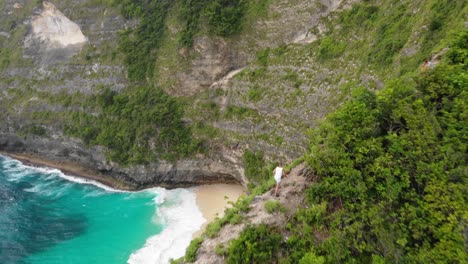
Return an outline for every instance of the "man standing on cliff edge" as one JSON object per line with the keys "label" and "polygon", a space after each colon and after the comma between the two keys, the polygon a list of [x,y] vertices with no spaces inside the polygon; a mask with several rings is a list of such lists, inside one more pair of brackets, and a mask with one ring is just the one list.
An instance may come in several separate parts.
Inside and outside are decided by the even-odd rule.
{"label": "man standing on cliff edge", "polygon": [[282,163],[280,160],[279,163],[277,167],[273,170],[273,174],[276,182],[275,195],[277,198],[279,195],[279,185],[281,181],[283,174],[283,170]]}

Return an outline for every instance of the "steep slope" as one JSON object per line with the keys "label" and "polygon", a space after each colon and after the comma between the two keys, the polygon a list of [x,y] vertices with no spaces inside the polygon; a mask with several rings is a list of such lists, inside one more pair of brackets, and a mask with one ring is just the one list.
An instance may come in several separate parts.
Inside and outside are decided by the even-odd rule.
{"label": "steep slope", "polygon": [[[379,91],[357,90],[349,101],[331,115],[313,132],[306,158],[308,169],[304,170],[303,165],[295,167],[285,181],[281,197],[272,203],[272,181],[267,181],[252,191],[251,195],[237,202],[232,209],[226,210],[226,215],[209,225],[204,235],[192,241],[185,257],[175,262],[216,263],[460,263],[467,262],[467,173],[466,169],[468,132],[467,75],[468,30],[464,29],[451,34],[446,48],[436,54],[438,59],[408,75],[396,78]],[[262,195],[254,195],[264,190],[270,190]],[[304,173],[307,177],[297,177]]]}
{"label": "steep slope", "polygon": [[[145,82],[133,81],[131,71],[140,67],[127,62],[134,50],[128,50],[125,41],[138,41],[139,30],[148,23],[145,17],[122,2],[113,3],[86,1],[46,2],[42,4],[1,1],[5,14],[2,18],[2,62],[1,83],[3,107],[2,116],[2,150],[24,152],[50,160],[69,161],[118,178],[137,188],[155,184],[171,186],[221,181],[238,181],[247,184],[247,179],[243,176],[242,157],[244,149],[263,150],[273,158],[281,156],[291,158],[298,156],[297,149],[303,149],[304,139],[302,131],[315,122],[297,123],[301,130],[294,131],[281,123],[281,116],[288,113],[272,112],[267,116],[270,121],[266,122],[258,118],[271,109],[263,107],[262,112],[237,100],[245,95],[231,92],[245,89],[241,82],[239,88],[230,89],[233,74],[223,82],[217,82],[232,71],[253,63],[255,69],[256,52],[266,47],[275,47],[295,42],[307,45],[313,38],[308,29],[317,25],[322,17],[342,6],[340,1],[317,2],[285,1],[277,3],[262,0],[251,2],[245,12],[245,21],[240,32],[232,36],[222,37],[211,33],[203,15],[199,22],[202,26],[194,33],[192,45],[181,47],[178,41],[184,30],[184,19],[179,19],[183,3],[171,4],[161,1],[149,7],[155,22],[161,10],[168,11],[161,24],[153,24],[154,39],[154,46],[141,46],[153,56],[143,53],[148,74]],[[134,117],[113,110],[125,107],[117,104],[117,97],[133,98],[139,89],[150,91],[155,83],[166,92],[179,98],[170,102],[171,106],[162,105],[151,111],[170,111],[167,119],[175,119],[174,123],[163,129],[153,120],[136,121]],[[78,45],[67,45],[54,41],[49,33],[66,29],[77,30],[64,24],[78,25],[86,40]],[[62,23],[57,28],[35,26],[40,19]],[[132,109],[130,101],[127,108],[141,113],[149,108]],[[177,109],[183,109],[184,118],[180,121]],[[150,35],[141,35],[141,44]],[[149,72],[154,63],[154,73]],[[136,42],[128,45],[139,47]],[[165,133],[153,132],[162,129]],[[183,174],[194,175],[184,178]],[[118,14],[119,8],[124,17]]]}
{"label": "steep slope", "polygon": [[[239,214],[243,220],[239,223],[233,224],[228,223],[222,227],[214,237],[207,237],[201,244],[197,252],[197,257],[195,263],[224,263],[224,259],[223,254],[219,254],[219,249],[227,249],[231,240],[237,238],[242,230],[248,225],[254,225],[265,224],[280,227],[284,227],[290,218],[295,214],[297,210],[305,205],[304,197],[303,193],[311,183],[310,175],[303,165],[294,168],[283,181],[279,197],[274,197],[274,188],[262,195],[255,196],[249,206],[246,212],[242,212]],[[266,203],[273,203],[278,208],[271,212],[266,211]]]}
{"label": "steep slope", "polygon": [[[3,11],[0,40],[2,48],[0,82],[2,109],[1,113],[2,149],[39,155],[54,160],[68,160],[113,175],[122,175],[128,182],[141,187],[154,184],[195,183],[235,180],[247,184],[243,169],[244,153],[248,150],[263,154],[268,161],[280,158],[290,160],[299,157],[307,148],[307,131],[346,100],[356,86],[379,90],[386,81],[417,67],[447,33],[447,29],[459,27],[463,23],[464,1],[363,1],[340,0],[328,1],[268,0],[236,1],[173,1],[139,2],[133,6],[129,1],[99,1],[83,0],[52,2],[61,13],[80,28],[87,41],[83,47],[61,47],[62,57],[50,58],[45,44],[39,38],[33,46],[28,40],[34,31],[31,22],[51,5],[42,3],[2,1]],[[160,179],[164,174],[178,175],[175,180]],[[182,174],[192,170],[195,177],[183,178]],[[142,172],[146,177],[137,178]]]}

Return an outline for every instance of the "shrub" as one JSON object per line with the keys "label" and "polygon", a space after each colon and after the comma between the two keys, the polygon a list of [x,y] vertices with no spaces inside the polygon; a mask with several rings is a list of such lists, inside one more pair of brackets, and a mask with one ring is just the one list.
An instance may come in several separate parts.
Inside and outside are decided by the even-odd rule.
{"label": "shrub", "polygon": [[175,99],[170,97],[158,88],[145,86],[132,91],[118,94],[107,88],[103,89],[95,98],[91,98],[91,104],[99,110],[100,114],[96,116],[83,112],[75,112],[71,114],[73,122],[66,127],[65,132],[69,135],[80,137],[87,143],[91,145],[103,145],[109,149],[109,159],[124,164],[133,164],[146,163],[161,158],[171,160],[189,155],[195,152],[199,145],[199,141],[193,141],[191,129],[182,122],[182,105]]}
{"label": "shrub", "polygon": [[268,64],[269,55],[270,51],[270,48],[267,48],[262,50],[258,52],[257,53],[257,62],[262,66],[266,67]]}
{"label": "shrub", "polygon": [[203,241],[203,239],[201,238],[196,238],[192,240],[186,251],[185,257],[185,261],[189,262],[193,262],[196,260],[196,256],[197,252]]}
{"label": "shrub", "polygon": [[325,38],[321,40],[320,45],[318,51],[319,57],[323,59],[329,59],[337,57],[341,55],[345,50],[346,46],[344,43],[340,43],[335,40],[334,40],[329,37],[325,37]]}
{"label": "shrub", "polygon": [[37,125],[29,125],[31,126],[27,126],[21,129],[21,133],[22,132],[26,134],[30,134],[44,137],[45,136],[47,135],[47,131],[44,127]]}
{"label": "shrub", "polygon": [[246,150],[243,155],[244,167],[245,174],[248,179],[253,182],[258,184],[270,178],[271,171],[266,166],[263,156],[263,152],[259,151],[260,152],[255,152],[248,150]]}
{"label": "shrub", "polygon": [[[468,78],[465,73],[466,61],[457,58],[466,56],[466,41],[460,41],[464,34],[457,34],[451,43],[448,59],[444,59],[433,69],[420,73],[415,82],[407,80],[406,76],[388,82],[385,88],[376,93],[365,90],[353,94],[353,98],[332,114],[311,135],[310,149],[306,160],[320,180],[307,191],[308,209],[302,210],[292,219],[291,230],[295,232],[288,241],[289,256],[295,260],[302,258],[306,252],[297,252],[299,248],[311,248],[316,241],[302,237],[300,233],[309,234],[322,228],[328,230],[328,237],[319,245],[318,252],[327,256],[329,262],[352,262],[457,263],[466,262],[461,224],[464,220],[464,206],[466,202],[466,181],[462,180],[461,173],[466,163],[467,144],[460,143],[468,136],[466,114],[468,110],[466,105],[467,95],[464,88]],[[314,208],[313,203],[322,202],[320,206]]]}
{"label": "shrub", "polygon": [[186,23],[181,33],[180,42],[182,46],[189,47],[193,45],[193,36],[199,31],[199,26],[203,21],[203,17],[207,21],[210,31],[215,34],[220,36],[227,37],[240,32],[242,27],[242,22],[247,6],[247,2],[240,0],[216,0],[212,1],[198,0],[181,0],[181,18]]}
{"label": "shrub", "polygon": [[230,218],[229,222],[231,225],[235,225],[241,223],[243,219],[242,215],[238,214],[234,214],[232,218]]}
{"label": "shrub", "polygon": [[281,243],[282,237],[275,228],[262,224],[258,226],[251,226],[247,227],[240,233],[239,238],[232,241],[229,247],[228,254],[227,263],[231,264],[244,263],[272,263],[275,258]]}
{"label": "shrub", "polygon": [[256,102],[262,99],[263,93],[262,89],[257,85],[254,85],[253,87],[248,90],[247,96],[250,101],[255,102]]}
{"label": "shrub", "polygon": [[322,256],[318,256],[313,253],[306,253],[303,258],[301,258],[300,262],[299,260],[299,264],[324,264],[325,262],[325,258]]}
{"label": "shrub", "polygon": [[264,203],[264,207],[266,211],[270,214],[280,212],[285,212],[286,208],[278,201],[269,200]]}
{"label": "shrub", "polygon": [[226,249],[222,243],[218,244],[215,248],[215,254],[222,256],[226,255],[227,251],[226,253]]}
{"label": "shrub", "polygon": [[242,0],[213,0],[215,1],[210,1],[205,10],[205,16],[207,17],[208,23],[213,33],[224,37],[232,35],[240,32],[242,24],[242,19],[246,10],[247,2]]}
{"label": "shrub", "polygon": [[133,1],[125,0],[120,3],[122,14],[128,18],[132,17],[139,18],[140,22],[136,28],[123,31],[119,36],[119,50],[125,54],[124,64],[127,67],[128,77],[131,81],[143,81],[153,76],[154,67],[156,58],[155,53],[160,46],[165,32],[165,21],[168,11],[172,6],[175,1],[166,0],[152,1]]}

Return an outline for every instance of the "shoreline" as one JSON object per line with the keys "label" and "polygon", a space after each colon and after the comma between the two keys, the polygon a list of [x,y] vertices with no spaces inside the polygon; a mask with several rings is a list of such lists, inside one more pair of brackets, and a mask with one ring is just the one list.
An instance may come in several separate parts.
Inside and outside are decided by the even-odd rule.
{"label": "shoreline", "polygon": [[[197,232],[193,233],[192,238],[198,237],[204,232],[207,225],[217,217],[223,217],[225,208],[230,207],[229,202],[236,202],[240,195],[245,194],[245,188],[240,184],[217,183],[215,184],[208,184],[185,188],[194,192],[196,199],[196,204],[198,209],[206,220]],[[64,161],[53,161],[40,158],[29,154],[21,153],[7,153],[0,150],[0,155],[15,159],[20,161],[26,165],[36,167],[45,167],[58,169],[66,175],[95,181],[114,189],[125,191],[139,191],[139,189],[134,188],[122,182],[109,178],[104,175],[92,170],[84,167],[72,162]]]}
{"label": "shoreline", "polygon": [[0,155],[15,159],[20,161],[26,165],[36,167],[47,167],[51,168],[58,169],[67,175],[90,180],[96,181],[116,190],[127,191],[136,191],[139,189],[133,188],[129,185],[112,178],[112,179],[91,169],[85,168],[75,163],[67,161],[53,161],[40,158],[29,154],[23,153],[8,153],[0,150]]}

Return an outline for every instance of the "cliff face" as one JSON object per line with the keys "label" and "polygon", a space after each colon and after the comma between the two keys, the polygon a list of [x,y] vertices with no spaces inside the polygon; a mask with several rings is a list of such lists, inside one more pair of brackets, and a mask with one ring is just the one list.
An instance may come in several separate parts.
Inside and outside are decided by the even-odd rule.
{"label": "cliff face", "polygon": [[[99,181],[116,188],[130,190],[138,190],[154,186],[159,186],[169,188],[186,187],[199,184],[232,183],[246,182],[243,175],[243,168],[229,160],[220,159],[216,160],[210,159],[187,159],[174,162],[161,161],[147,165],[129,166],[122,167],[118,164],[106,161],[103,147],[85,147],[80,140],[65,138],[49,139],[35,136],[23,137],[7,133],[0,133],[0,152],[29,163],[41,165],[57,167],[67,173]],[[74,170],[76,166],[83,167]]]}
{"label": "cliff face", "polygon": [[[184,117],[187,122],[216,131],[216,136],[207,135],[203,129],[194,132],[196,137],[208,140],[209,152],[174,162],[161,161],[142,166],[122,166],[107,160],[105,148],[88,146],[80,140],[68,137],[63,132],[70,120],[60,114],[78,106],[57,101],[53,98],[80,93],[85,100],[106,86],[117,92],[122,91],[128,86],[122,55],[117,48],[119,30],[136,26],[138,21],[124,19],[119,13],[118,8],[88,0],[33,3],[26,1],[11,1],[1,0],[0,5],[4,13],[0,19],[0,44],[2,48],[2,62],[0,66],[0,100],[6,109],[0,113],[1,150],[31,153],[52,160],[70,160],[84,166],[113,176],[138,188],[154,185],[161,185],[171,187],[222,181],[247,183],[243,174],[242,155],[245,149],[264,152],[267,159],[294,159],[303,152],[307,144],[306,131],[342,101],[346,94],[341,87],[351,80],[346,74],[360,78],[353,71],[353,62],[344,62],[341,67],[320,64],[303,54],[313,52],[314,42],[328,30],[322,19],[336,11],[348,8],[354,1],[336,0],[318,1],[277,1],[266,4],[260,13],[248,12],[241,34],[228,38],[217,37],[203,32],[195,36],[192,48],[180,48],[176,42],[182,26],[172,13],[168,14],[166,35],[157,55],[154,83],[160,86],[171,95],[183,98],[188,102]],[[205,107],[215,104],[215,110]]]}

